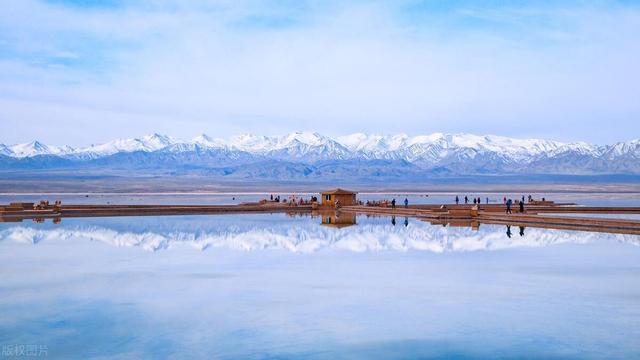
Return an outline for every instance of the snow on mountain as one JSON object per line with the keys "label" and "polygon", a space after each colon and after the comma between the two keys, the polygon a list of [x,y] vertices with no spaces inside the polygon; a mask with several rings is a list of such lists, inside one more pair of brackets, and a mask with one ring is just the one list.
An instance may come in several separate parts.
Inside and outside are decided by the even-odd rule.
{"label": "snow on mountain", "polygon": [[132,139],[120,139],[97,145],[76,149],[67,146],[61,147],[46,145],[38,141],[10,146],[0,145],[0,154],[12,157],[21,158],[39,155],[55,155],[71,159],[90,160],[120,153],[144,152],[149,153],[159,152],[181,154],[191,152],[190,161],[199,156],[220,159],[226,156],[241,156],[248,159],[255,155],[257,159],[312,163],[321,160],[374,160],[405,161],[423,168],[445,168],[455,172],[493,171],[526,169],[528,165],[539,166],[541,171],[559,171],[568,166],[574,170],[583,169],[590,171],[634,173],[640,171],[640,139],[602,146],[580,142],[563,142],[539,139],[518,139],[494,135],[452,134],[435,133],[427,135],[409,136],[405,134],[387,135],[357,133],[333,138],[314,132],[295,132],[280,136],[264,136],[252,134],[244,134],[226,139],[214,138],[202,134],[186,142],[166,135],[154,134]]}
{"label": "snow on mountain", "polygon": [[212,138],[205,134],[202,134],[192,139],[191,143],[199,145],[202,146],[206,148],[222,148],[226,147],[226,142],[222,139],[216,138]]}
{"label": "snow on mountain", "polygon": [[264,136],[260,136],[252,134],[244,134],[232,137],[227,141],[227,145],[233,149],[245,151],[253,153],[264,153],[275,148],[275,146],[277,143],[277,139],[275,138]]}
{"label": "snow on mountain", "polygon": [[39,155],[63,155],[73,153],[74,149],[68,146],[59,147],[46,145],[38,141],[32,141],[32,142],[14,145],[9,148],[10,152],[8,155],[19,158],[36,156]]}
{"label": "snow on mountain", "polygon": [[268,151],[267,154],[277,157],[312,160],[343,159],[350,157],[351,151],[341,144],[330,138],[317,133],[303,132],[296,132],[274,139],[276,143],[274,148]]}
{"label": "snow on mountain", "polygon": [[10,148],[3,144],[0,144],[0,155],[9,156],[13,156],[13,152]]}
{"label": "snow on mountain", "polygon": [[230,138],[227,144],[230,148],[256,154],[265,155],[279,159],[305,160],[309,160],[313,161],[323,159],[344,159],[350,157],[351,151],[340,143],[328,137],[315,132],[294,132],[283,136],[277,137],[258,136],[251,134],[245,134]]}
{"label": "snow on mountain", "polygon": [[447,134],[437,133],[412,137],[402,134],[389,136],[379,135],[367,135],[359,133],[340,137],[337,139],[351,150],[359,153],[366,158],[402,159],[410,161],[418,161],[437,162],[438,160],[453,156],[461,157],[472,157],[481,152],[492,152],[497,153],[512,161],[520,161],[544,152],[554,150],[566,144],[547,140],[529,139],[516,139],[492,135],[482,136],[467,134]]}
{"label": "snow on mountain", "polygon": [[626,142],[619,142],[609,147],[603,151],[603,157],[607,159],[612,160],[618,157],[631,157],[636,159],[640,159],[640,139],[630,141]]}
{"label": "snow on mountain", "polygon": [[152,134],[141,138],[129,139],[119,139],[98,145],[93,145],[89,147],[78,150],[77,153],[82,154],[91,154],[97,157],[111,155],[120,152],[128,152],[141,151],[150,152],[159,150],[179,142],[175,139],[166,135]]}
{"label": "snow on mountain", "polygon": [[352,151],[357,151],[367,153],[382,154],[391,151],[395,151],[409,144],[407,140],[410,139],[407,135],[403,134],[389,136],[372,134],[368,135],[360,133],[338,137],[337,141],[343,144]]}

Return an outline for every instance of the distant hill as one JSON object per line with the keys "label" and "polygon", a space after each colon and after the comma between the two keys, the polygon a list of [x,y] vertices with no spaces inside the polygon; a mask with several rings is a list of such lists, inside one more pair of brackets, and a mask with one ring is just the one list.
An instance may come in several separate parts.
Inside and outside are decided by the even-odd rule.
{"label": "distant hill", "polygon": [[121,139],[83,148],[47,145],[39,141],[14,145],[0,145],[0,171],[54,171],[58,174],[72,174],[78,171],[89,171],[94,174],[116,171],[130,171],[135,174],[186,175],[197,175],[235,179],[271,180],[275,181],[333,179],[368,181],[396,180],[414,181],[427,177],[518,175],[640,175],[640,139],[608,145],[597,145],[580,142],[570,143],[536,139],[517,139],[490,135],[482,136],[467,134],[434,134],[410,137],[406,135],[374,135],[356,134],[334,138],[311,132],[295,132],[284,136],[272,137],[247,134],[225,139],[215,139],[203,134],[187,142],[165,135],[154,134],[135,139]]}

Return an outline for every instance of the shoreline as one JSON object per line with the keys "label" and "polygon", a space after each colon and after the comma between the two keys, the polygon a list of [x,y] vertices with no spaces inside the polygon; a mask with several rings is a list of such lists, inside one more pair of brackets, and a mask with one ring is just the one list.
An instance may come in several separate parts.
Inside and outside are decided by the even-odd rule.
{"label": "shoreline", "polygon": [[[52,192],[48,191],[38,192],[0,192],[0,196],[37,196],[41,195],[64,196],[81,196],[85,195],[102,196],[195,196],[199,195],[206,196],[259,195],[272,194],[316,194],[319,192],[314,190],[302,191],[295,190],[287,191],[280,189],[271,189],[273,190],[255,191],[231,191],[209,192],[195,191],[139,192],[130,192],[126,191],[122,192]],[[407,195],[454,195],[466,192],[480,194],[499,194],[521,192],[578,195],[636,194],[640,196],[640,190],[552,190],[528,189],[523,189],[486,190],[480,189],[455,189],[445,190],[423,191],[386,190],[378,191],[359,191],[355,190],[358,194],[365,195],[394,195],[398,194]]]}

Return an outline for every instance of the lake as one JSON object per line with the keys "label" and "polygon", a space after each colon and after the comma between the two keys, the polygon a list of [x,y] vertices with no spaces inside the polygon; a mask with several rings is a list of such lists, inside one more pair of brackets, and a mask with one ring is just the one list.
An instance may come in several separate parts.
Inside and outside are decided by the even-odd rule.
{"label": "lake", "polygon": [[4,356],[17,349],[33,349],[50,358],[240,358],[244,359],[303,358],[319,359],[448,358],[547,358],[614,359],[637,358],[640,348],[640,236],[481,225],[479,229],[437,226],[415,219],[381,217],[331,218],[281,214],[92,218],[65,218],[59,223],[0,223],[0,341]]}

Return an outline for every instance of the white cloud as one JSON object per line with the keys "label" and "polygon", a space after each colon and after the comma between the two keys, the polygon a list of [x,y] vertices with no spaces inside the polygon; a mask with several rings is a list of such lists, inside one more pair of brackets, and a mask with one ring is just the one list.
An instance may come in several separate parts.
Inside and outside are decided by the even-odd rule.
{"label": "white cloud", "polygon": [[[0,16],[3,44],[11,53],[0,57],[0,124],[4,142],[18,142],[37,137],[47,142],[81,144],[160,130],[186,138],[203,131],[218,136],[250,131],[274,134],[297,129],[316,130],[335,135],[354,131],[425,133],[435,131],[459,131],[524,136],[546,136],[559,139],[604,142],[628,138],[630,133],[640,130],[634,122],[640,112],[636,94],[640,92],[640,70],[635,64],[639,54],[640,12],[637,8],[616,6],[557,8],[463,8],[442,14],[427,13],[407,15],[398,3],[307,4],[292,8],[267,2],[214,2],[198,5],[146,3],[124,8],[75,8],[30,1],[13,1]],[[90,123],[93,130],[79,139],[70,128]],[[29,129],[17,130],[14,126],[27,125]],[[617,126],[603,127],[603,122]]]}

